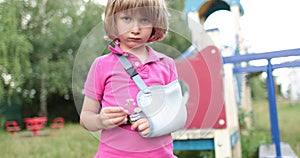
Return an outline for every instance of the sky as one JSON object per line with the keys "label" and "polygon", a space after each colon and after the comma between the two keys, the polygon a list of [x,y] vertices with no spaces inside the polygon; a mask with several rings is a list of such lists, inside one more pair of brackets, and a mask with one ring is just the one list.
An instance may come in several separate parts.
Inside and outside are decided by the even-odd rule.
{"label": "sky", "polygon": [[[249,47],[249,53],[259,53],[275,51],[300,48],[300,25],[299,20],[300,12],[299,8],[300,4],[300,0],[286,0],[282,1],[276,0],[241,0],[241,3],[244,9],[244,14],[241,18],[240,22],[243,36],[247,42],[247,44]],[[278,69],[274,71],[273,75],[277,77],[277,83],[282,85],[283,89],[281,91],[286,92],[290,82],[289,79],[289,74],[292,69],[288,69]],[[292,57],[291,58],[277,59],[272,59],[273,63],[279,63],[283,61],[290,61],[296,59]],[[254,65],[261,65],[265,64],[265,62],[253,62]]]}
{"label": "sky", "polygon": [[300,24],[298,21],[300,14],[299,5],[300,7],[300,1],[298,0],[259,0],[241,0],[241,3],[244,9],[245,14],[241,18],[241,26],[244,38],[248,40],[250,48],[249,51],[255,53],[274,51],[287,49],[300,48]]}

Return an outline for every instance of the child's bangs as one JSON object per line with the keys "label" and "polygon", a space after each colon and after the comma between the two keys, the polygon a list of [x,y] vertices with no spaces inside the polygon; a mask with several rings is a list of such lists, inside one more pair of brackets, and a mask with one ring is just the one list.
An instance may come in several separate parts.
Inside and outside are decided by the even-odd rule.
{"label": "child's bangs", "polygon": [[116,12],[121,12],[125,11],[130,13],[133,14],[139,13],[140,14],[147,17],[152,17],[157,14],[159,6],[159,5],[156,1],[150,0],[117,0],[119,4],[117,5],[119,6],[116,10]]}

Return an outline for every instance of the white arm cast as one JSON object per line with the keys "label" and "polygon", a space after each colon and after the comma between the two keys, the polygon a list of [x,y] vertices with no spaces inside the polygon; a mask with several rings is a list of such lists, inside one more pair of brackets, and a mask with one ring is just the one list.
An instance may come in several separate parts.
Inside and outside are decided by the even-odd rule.
{"label": "white arm cast", "polygon": [[137,95],[138,101],[138,105],[142,110],[147,117],[150,123],[151,130],[149,134],[142,136],[145,137],[155,137],[164,135],[175,131],[184,127],[187,119],[187,112],[186,107],[182,100],[181,88],[178,79],[164,86],[155,86],[149,87],[151,94],[144,94],[143,92],[139,92],[138,97]]}

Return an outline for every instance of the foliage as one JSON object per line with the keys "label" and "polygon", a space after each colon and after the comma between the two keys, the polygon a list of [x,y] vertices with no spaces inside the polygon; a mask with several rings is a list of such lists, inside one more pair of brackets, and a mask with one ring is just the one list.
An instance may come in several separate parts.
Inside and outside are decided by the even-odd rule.
{"label": "foliage", "polygon": [[[263,144],[271,144],[271,137],[269,117],[269,111],[268,102],[265,98],[264,100],[256,101],[253,102],[253,111],[251,114],[244,113],[246,112],[241,111],[239,115],[240,119],[241,120],[249,114],[252,118],[252,126],[246,126],[245,122],[240,121],[241,125],[241,135],[242,151],[243,157],[252,158],[257,158],[259,146]],[[299,114],[300,104],[294,107],[290,106],[289,101],[280,99],[279,98],[277,102],[278,108],[278,116],[280,131],[280,136],[281,142],[285,142],[289,143],[294,151],[295,151],[296,155],[300,155],[300,139],[299,135],[300,129],[294,126],[299,123],[300,119],[298,116]]]}
{"label": "foliage", "polygon": [[90,1],[78,0],[68,0],[64,1],[56,0],[31,0],[25,1],[13,0],[0,3],[1,14],[0,19],[0,57],[0,96],[4,96],[3,94],[11,95],[16,91],[10,90],[13,88],[24,95],[25,100],[38,100],[33,102],[40,103],[41,112],[47,115],[47,97],[53,94],[58,94],[70,99],[71,89],[72,67],[77,50],[82,40],[95,25],[101,21],[101,14],[104,8]]}
{"label": "foliage", "polygon": [[0,111],[0,115],[1,113],[0,118],[0,127],[4,127],[5,125],[5,119],[2,113],[4,112],[1,110]]}
{"label": "foliage", "polygon": [[253,73],[248,75],[247,78],[247,84],[250,86],[251,90],[251,95],[253,100],[261,100],[267,98],[267,94],[266,85],[264,80],[262,80],[261,76],[261,72],[257,73]]}
{"label": "foliage", "polygon": [[169,8],[171,8],[179,11],[183,11],[184,7],[185,0],[168,0],[170,1],[166,1]]}
{"label": "foliage", "polygon": [[[27,28],[25,31],[34,47],[34,51],[31,57],[31,61],[33,65],[33,72],[34,80],[36,81],[34,87],[39,90],[41,106],[45,106],[47,102],[47,96],[57,93],[64,95],[70,95],[71,91],[72,65],[74,61],[74,57],[82,39],[86,36],[89,30],[101,21],[100,15],[104,9],[90,2],[68,0],[68,1],[53,0],[49,1],[45,0],[43,1],[30,1],[27,5],[27,13],[31,17],[28,21],[25,27]],[[41,107],[42,110],[46,110],[46,107]],[[48,111],[42,111],[43,114]]]}
{"label": "foliage", "polygon": [[245,122],[245,118],[250,118],[252,123],[254,119],[254,114],[253,112],[247,113],[242,109],[239,109],[239,122],[241,134],[242,153],[242,157],[252,158],[256,158],[258,154],[258,148],[260,144],[270,143],[268,142],[270,142],[268,138],[264,133],[256,132],[256,129]]}
{"label": "foliage", "polygon": [[17,93],[24,84],[31,70],[31,64],[29,58],[31,54],[33,49],[32,45],[25,35],[22,31],[22,21],[20,20],[22,17],[22,13],[20,12],[24,3],[21,1],[16,0],[6,1],[7,2],[0,3],[0,76],[0,106],[4,101],[3,99],[9,98]]}
{"label": "foliage", "polygon": [[210,151],[174,151],[175,156],[176,155],[180,158],[211,158],[215,157],[214,155],[214,151],[212,150]]}
{"label": "foliage", "polygon": [[[300,104],[298,104],[294,106],[290,106],[291,104],[290,100],[281,99],[277,96],[277,105],[278,117],[280,133],[280,138],[281,142],[287,142],[291,146],[294,151],[296,155],[300,155],[300,134],[299,136],[300,130],[299,126],[300,119],[299,114],[300,108]],[[256,130],[255,132],[261,132],[268,136],[268,142],[271,142],[270,121],[269,114],[269,109],[268,102],[265,100],[261,101],[257,101],[253,103],[253,107],[255,111],[255,115],[254,126]]]}

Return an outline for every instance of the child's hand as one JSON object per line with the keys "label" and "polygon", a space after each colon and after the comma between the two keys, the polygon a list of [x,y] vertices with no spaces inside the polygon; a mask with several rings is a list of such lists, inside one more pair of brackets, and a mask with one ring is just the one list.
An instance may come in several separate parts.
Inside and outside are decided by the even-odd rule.
{"label": "child's hand", "polygon": [[106,108],[102,108],[99,115],[98,114],[99,125],[101,129],[110,129],[125,123],[127,122],[127,116],[129,112],[123,108],[121,107],[104,107]]}
{"label": "child's hand", "polygon": [[143,135],[147,135],[150,131],[150,126],[149,122],[147,118],[142,118],[138,120],[132,124],[131,128],[132,130],[136,130],[136,129]]}

